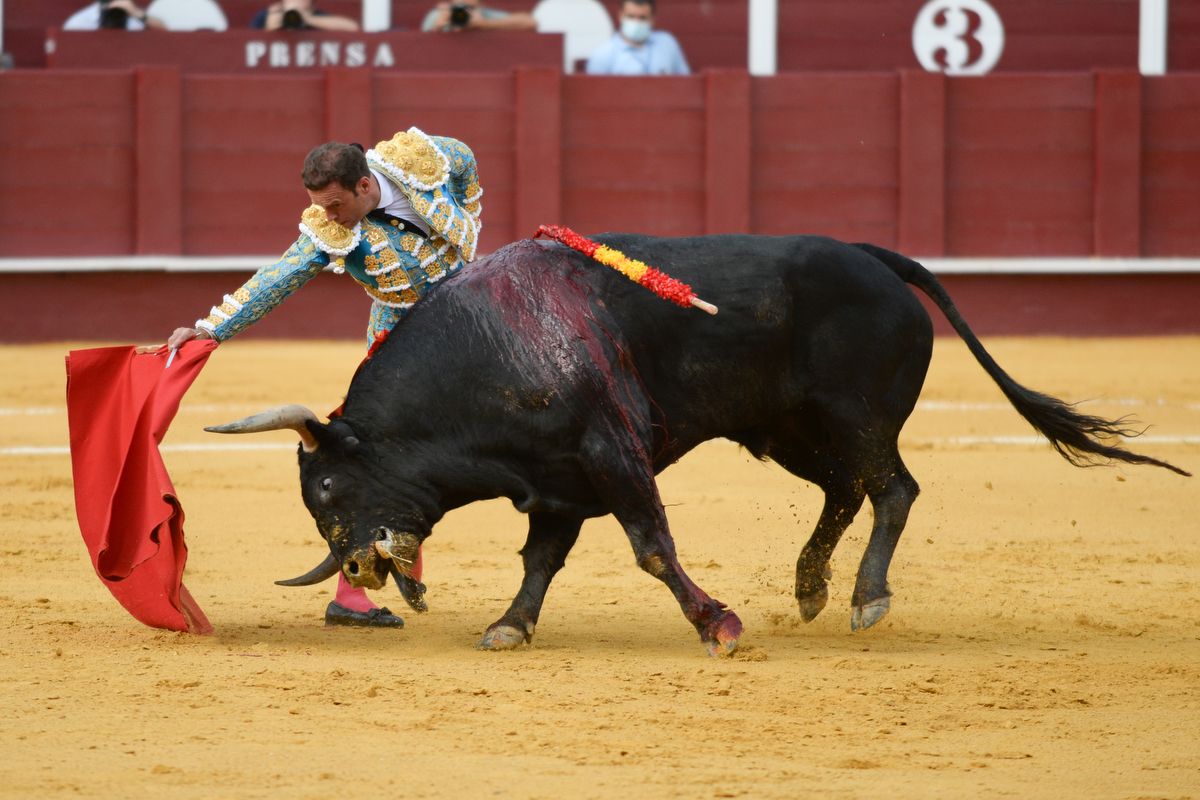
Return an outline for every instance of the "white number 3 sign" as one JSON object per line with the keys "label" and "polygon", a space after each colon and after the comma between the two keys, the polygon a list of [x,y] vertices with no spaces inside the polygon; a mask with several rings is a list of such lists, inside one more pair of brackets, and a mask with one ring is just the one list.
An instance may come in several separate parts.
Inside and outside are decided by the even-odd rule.
{"label": "white number 3 sign", "polygon": [[984,0],[930,0],[920,10],[913,25],[912,38],[914,52],[920,63],[928,71],[943,72],[953,75],[981,75],[990,71],[999,60],[1004,46],[1004,30],[998,13]]}

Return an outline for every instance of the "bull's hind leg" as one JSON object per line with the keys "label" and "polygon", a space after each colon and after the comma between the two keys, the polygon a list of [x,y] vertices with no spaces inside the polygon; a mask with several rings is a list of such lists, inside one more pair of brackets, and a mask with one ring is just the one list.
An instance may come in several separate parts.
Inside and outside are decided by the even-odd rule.
{"label": "bull's hind leg", "polygon": [[614,444],[611,438],[597,437],[585,447],[585,469],[598,495],[623,527],[631,543],[638,566],[667,585],[679,603],[683,613],[697,630],[710,655],[728,655],[736,649],[742,630],[740,619],[723,604],[712,598],[690,580],[679,563],[649,459],[641,447]]}
{"label": "bull's hind leg", "polygon": [[824,506],[814,530],[797,559],[795,577],[795,596],[804,622],[811,622],[826,606],[828,598],[829,561],[839,541],[863,504],[866,494],[862,485],[845,466],[826,451],[818,451],[811,447],[797,446],[794,441],[790,448],[773,441],[767,454],[782,467],[797,476],[816,483],[823,489],[825,496]]}
{"label": "bull's hind leg", "polygon": [[883,618],[889,610],[891,593],[887,579],[889,567],[913,503],[919,493],[919,486],[908,471],[897,453],[893,450],[887,466],[879,472],[879,477],[868,481],[867,492],[873,506],[875,519],[868,544],[860,565],[852,598],[852,630],[869,628]]}
{"label": "bull's hind leg", "polygon": [[845,531],[853,520],[864,500],[864,491],[852,487],[840,486],[836,488],[825,488],[825,503],[820,517],[813,532],[797,560],[796,570],[795,593],[801,615],[805,622],[811,622],[824,608],[828,600],[827,580],[830,576],[829,562],[833,552]]}
{"label": "bull's hind leg", "polygon": [[541,512],[530,512],[530,525],[526,543],[521,552],[525,571],[520,589],[509,608],[501,618],[488,627],[478,645],[478,649],[495,650],[511,649],[531,641],[546,593],[555,574],[564,566],[567,555],[576,542],[583,520],[579,518],[567,517]]}

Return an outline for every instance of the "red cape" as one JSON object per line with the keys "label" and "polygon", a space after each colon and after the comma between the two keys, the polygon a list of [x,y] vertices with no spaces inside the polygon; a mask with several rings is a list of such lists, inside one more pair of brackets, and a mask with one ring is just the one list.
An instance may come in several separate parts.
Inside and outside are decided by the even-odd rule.
{"label": "red cape", "polygon": [[67,357],[67,404],[76,510],[80,529],[98,577],[132,616],[148,626],[195,633],[211,633],[213,628],[182,582],[187,555],[183,529],[184,514],[158,449],[184,395],[218,343],[202,339],[185,344],[166,369],[167,352],[137,355],[133,346],[72,351]]}

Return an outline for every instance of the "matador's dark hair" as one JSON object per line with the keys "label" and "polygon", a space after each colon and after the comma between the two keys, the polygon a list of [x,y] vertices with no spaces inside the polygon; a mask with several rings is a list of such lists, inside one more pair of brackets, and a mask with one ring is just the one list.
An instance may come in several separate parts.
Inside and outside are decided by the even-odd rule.
{"label": "matador's dark hair", "polygon": [[335,182],[347,190],[354,191],[361,178],[369,176],[369,170],[362,146],[358,144],[347,144],[339,142],[328,142],[313,148],[306,157],[302,172],[302,180],[305,187],[314,191],[322,189]]}

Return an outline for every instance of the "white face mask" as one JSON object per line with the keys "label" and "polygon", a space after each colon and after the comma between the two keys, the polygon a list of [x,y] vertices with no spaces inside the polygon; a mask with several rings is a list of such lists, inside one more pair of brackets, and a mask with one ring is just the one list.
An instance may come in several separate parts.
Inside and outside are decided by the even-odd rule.
{"label": "white face mask", "polygon": [[623,37],[632,42],[640,44],[648,39],[652,28],[650,21],[625,17],[621,17],[621,33]]}

